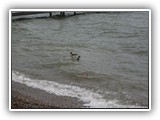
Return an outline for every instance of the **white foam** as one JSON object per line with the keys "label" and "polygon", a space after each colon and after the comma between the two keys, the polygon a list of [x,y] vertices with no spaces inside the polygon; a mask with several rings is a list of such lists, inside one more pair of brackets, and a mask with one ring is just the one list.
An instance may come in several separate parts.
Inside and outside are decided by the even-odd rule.
{"label": "white foam", "polygon": [[46,80],[42,80],[32,79],[28,77],[25,76],[25,75],[15,71],[12,71],[12,79],[13,81],[21,83],[33,88],[37,88],[45,91],[49,93],[52,93],[61,96],[66,96],[75,97],[84,102],[86,103],[83,105],[88,107],[95,108],[137,108],[140,106],[120,105],[118,102],[118,100],[112,100],[108,101],[101,96],[100,94],[96,93],[91,90],[84,88],[76,86],[68,85]]}

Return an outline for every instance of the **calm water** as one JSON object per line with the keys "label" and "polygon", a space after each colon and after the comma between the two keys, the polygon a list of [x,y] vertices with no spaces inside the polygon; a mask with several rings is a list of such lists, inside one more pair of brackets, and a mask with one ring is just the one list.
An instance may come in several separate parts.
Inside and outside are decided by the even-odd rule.
{"label": "calm water", "polygon": [[[131,108],[148,107],[148,57],[149,48],[148,50],[149,32],[149,12],[111,12],[113,13],[90,14],[80,15],[56,19],[50,18],[21,20],[21,21],[12,21],[12,80],[37,88],[62,96],[67,96],[76,97],[80,100],[86,103],[84,106],[91,107],[120,108],[130,107]],[[81,56],[80,60],[78,61],[70,56],[70,52],[76,53]]]}

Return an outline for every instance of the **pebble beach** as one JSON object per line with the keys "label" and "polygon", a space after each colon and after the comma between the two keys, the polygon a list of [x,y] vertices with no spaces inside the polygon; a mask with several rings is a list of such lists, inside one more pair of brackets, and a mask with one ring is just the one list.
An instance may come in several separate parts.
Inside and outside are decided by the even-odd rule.
{"label": "pebble beach", "polygon": [[83,108],[83,102],[79,101],[75,98],[62,96],[58,96],[53,94],[47,93],[44,91],[37,89],[28,87],[25,85],[15,82],[12,81],[11,101],[11,109],[63,109],[61,108],[65,109],[78,108]]}

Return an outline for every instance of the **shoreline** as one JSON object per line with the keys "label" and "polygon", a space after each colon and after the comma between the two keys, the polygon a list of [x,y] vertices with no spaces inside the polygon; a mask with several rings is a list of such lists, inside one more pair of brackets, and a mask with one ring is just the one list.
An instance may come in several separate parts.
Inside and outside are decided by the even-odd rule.
{"label": "shoreline", "polygon": [[45,91],[38,89],[26,86],[26,85],[16,82],[12,81],[11,84],[11,109],[76,109],[85,108],[87,107],[83,106],[84,102],[80,101],[76,98],[65,96],[59,96],[54,94],[48,93]]}

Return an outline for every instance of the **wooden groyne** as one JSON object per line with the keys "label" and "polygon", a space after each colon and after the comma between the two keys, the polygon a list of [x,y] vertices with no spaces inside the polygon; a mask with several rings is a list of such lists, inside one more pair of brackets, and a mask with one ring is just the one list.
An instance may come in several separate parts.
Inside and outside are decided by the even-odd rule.
{"label": "wooden groyne", "polygon": [[12,12],[12,15],[13,17],[16,16],[29,15],[37,14],[50,13],[48,12]]}
{"label": "wooden groyne", "polygon": [[[51,14],[55,12],[34,12],[30,11],[32,12],[12,12],[12,17],[19,16],[24,16],[38,14],[43,14],[46,13],[44,14],[48,13],[50,18],[51,17],[54,16]],[[67,14],[64,12],[59,12],[59,16],[65,16]],[[76,15],[76,11],[75,13],[74,11],[72,15]]]}

